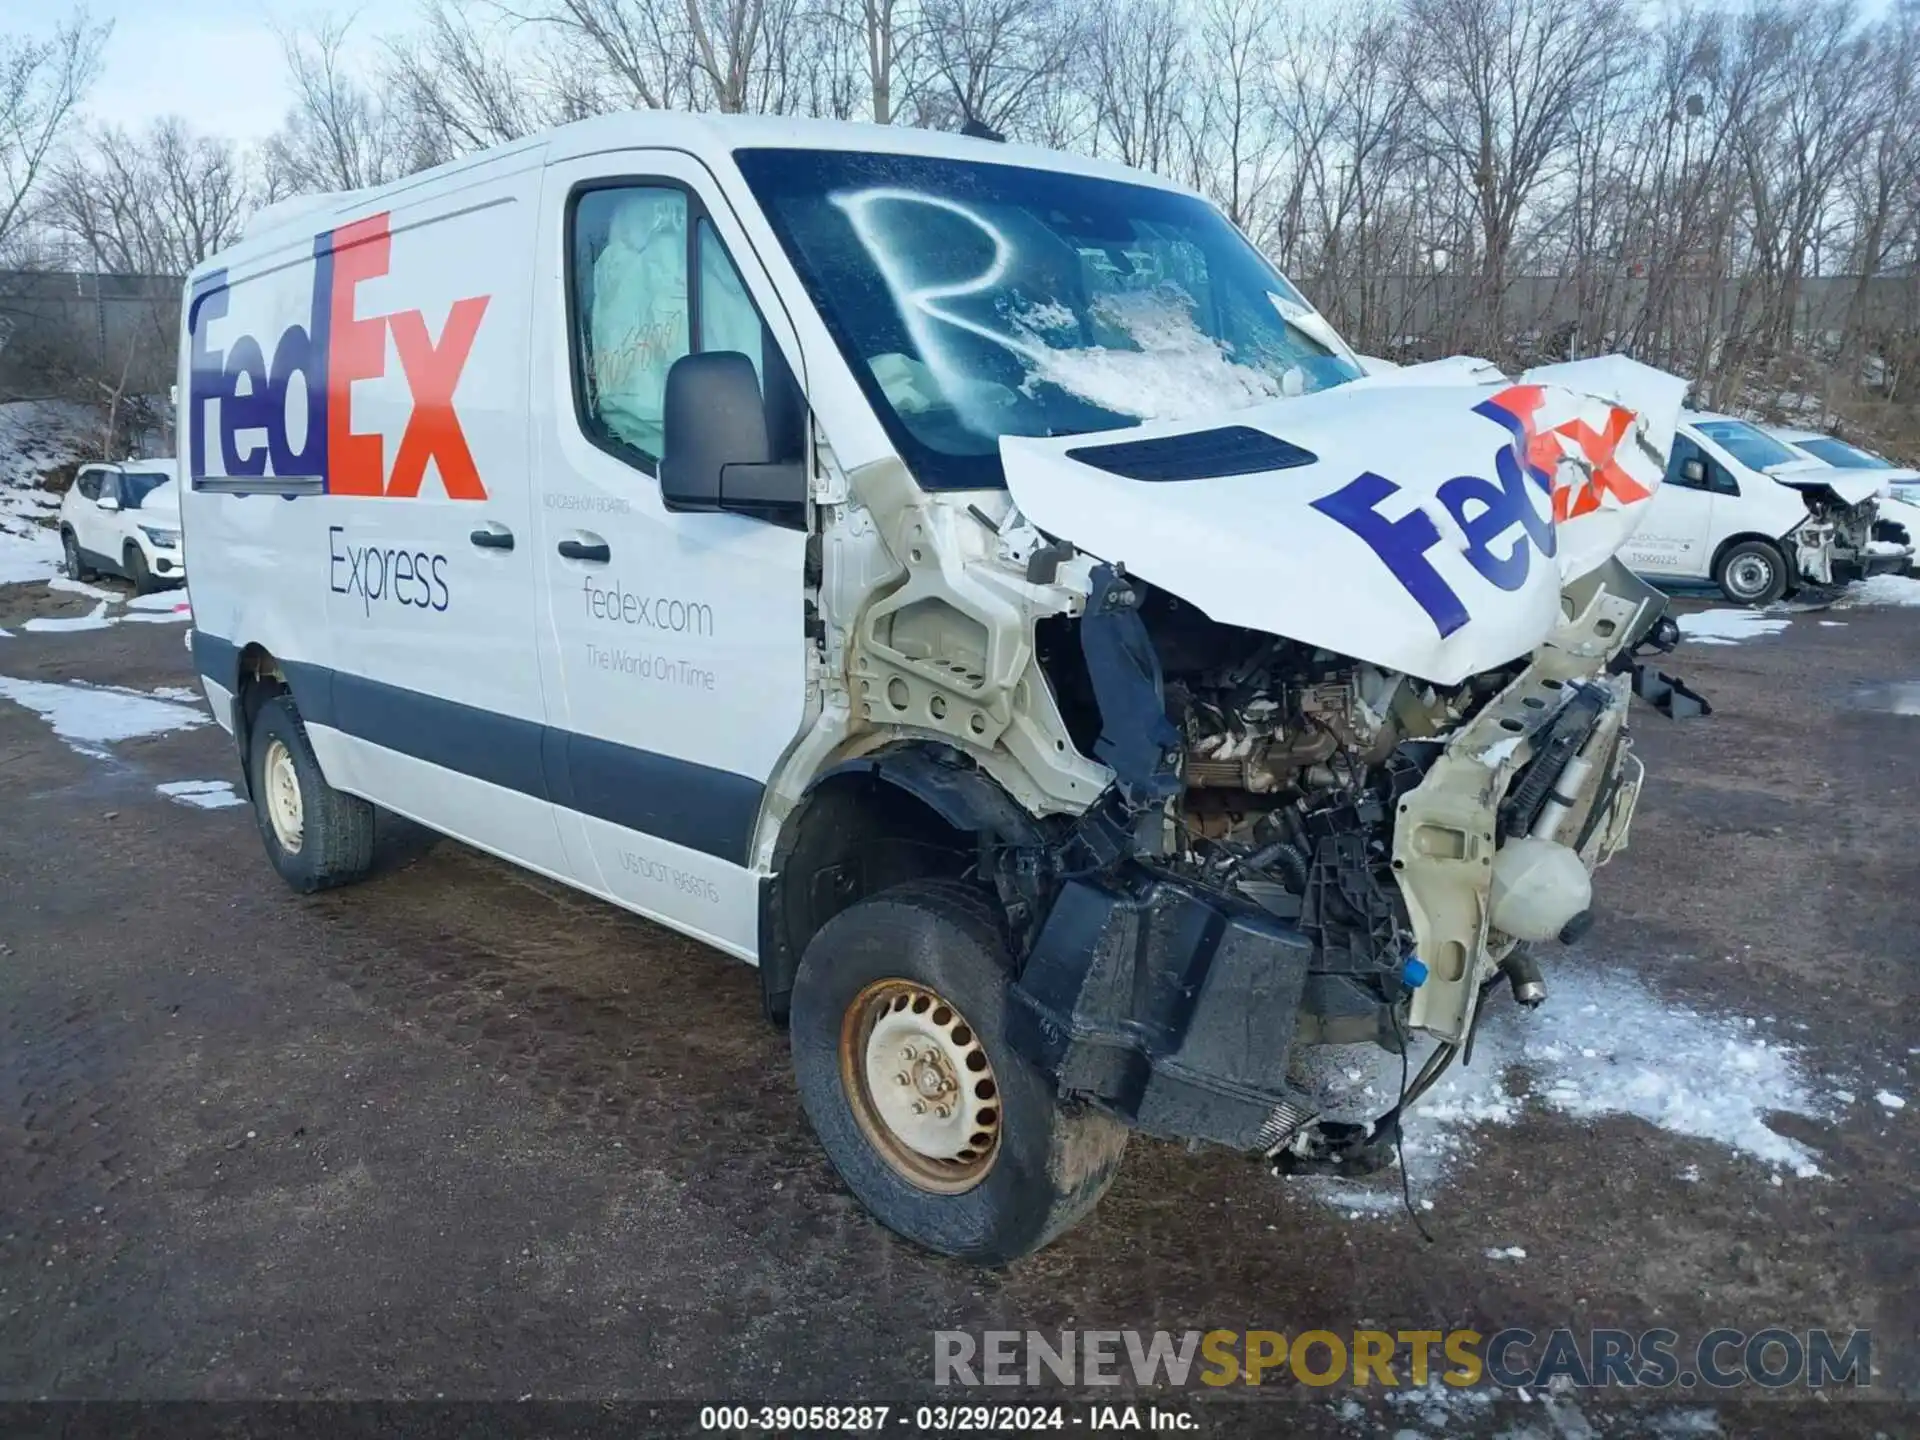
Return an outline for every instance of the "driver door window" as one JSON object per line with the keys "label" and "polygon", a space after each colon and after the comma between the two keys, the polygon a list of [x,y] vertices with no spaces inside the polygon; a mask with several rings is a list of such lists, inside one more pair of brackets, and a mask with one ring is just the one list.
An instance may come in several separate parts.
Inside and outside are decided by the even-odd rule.
{"label": "driver door window", "polygon": [[592,189],[576,195],[570,222],[570,282],[575,320],[572,344],[577,403],[583,429],[597,445],[652,475],[662,452],[666,375],[674,362],[694,350],[735,350],[746,353],[765,382],[765,327],[717,232],[686,191],[672,186],[635,184]]}

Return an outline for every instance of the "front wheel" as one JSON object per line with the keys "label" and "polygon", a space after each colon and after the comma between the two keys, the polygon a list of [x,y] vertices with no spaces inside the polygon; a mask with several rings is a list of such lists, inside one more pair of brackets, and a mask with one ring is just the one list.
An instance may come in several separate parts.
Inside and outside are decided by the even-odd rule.
{"label": "front wheel", "polygon": [[917,881],[881,892],[848,908],[821,928],[805,950],[792,993],[790,1033],[800,1098],[831,1162],[855,1195],[886,1227],[936,1252],[988,1265],[1004,1264],[1041,1248],[1090,1213],[1117,1173],[1129,1132],[1112,1116],[1059,1099],[1047,1078],[1010,1047],[1005,1038],[1011,964],[995,904],[981,890],[955,881]]}
{"label": "front wheel", "polygon": [[269,857],[283,878],[296,892],[309,893],[361,879],[371,867],[374,841],[374,809],[367,801],[332,788],[324,777],[291,696],[278,693],[263,703],[253,723],[249,744],[249,770],[256,817]]}
{"label": "front wheel", "polygon": [[143,550],[137,543],[128,543],[124,556],[126,571],[136,595],[146,595],[154,592],[158,587]]}
{"label": "front wheel", "polygon": [[1750,540],[1731,545],[1720,558],[1715,568],[1715,582],[1727,599],[1739,605],[1757,607],[1776,602],[1787,590],[1790,579],[1786,559],[1778,547],[1766,541]]}
{"label": "front wheel", "polygon": [[70,530],[64,530],[62,536],[65,566],[68,577],[76,581],[87,581],[93,576],[91,570],[84,564],[75,534]]}

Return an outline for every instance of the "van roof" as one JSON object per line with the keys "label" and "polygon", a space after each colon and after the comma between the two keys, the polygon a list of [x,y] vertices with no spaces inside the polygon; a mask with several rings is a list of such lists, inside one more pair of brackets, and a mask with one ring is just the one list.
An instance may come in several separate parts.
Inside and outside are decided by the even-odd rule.
{"label": "van roof", "polygon": [[549,159],[565,159],[625,148],[674,148],[706,157],[747,148],[793,148],[944,157],[1080,174],[1169,189],[1185,189],[1161,177],[1114,163],[1023,144],[997,142],[916,127],[791,117],[637,110],[586,119],[461,158],[376,188],[291,197],[256,211],[244,229],[249,241],[304,220],[311,227],[323,216],[363,206],[510,155],[546,146]]}

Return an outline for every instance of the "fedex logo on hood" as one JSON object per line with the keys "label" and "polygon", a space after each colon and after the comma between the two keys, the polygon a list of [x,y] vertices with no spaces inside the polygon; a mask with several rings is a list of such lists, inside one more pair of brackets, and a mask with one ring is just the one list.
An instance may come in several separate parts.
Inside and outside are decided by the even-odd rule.
{"label": "fedex logo on hood", "polygon": [[[450,500],[484,500],[486,493],[452,400],[491,297],[487,295],[456,300],[435,339],[419,309],[356,317],[355,291],[360,282],[388,274],[391,248],[388,214],[382,212],[315,237],[312,293],[306,323],[290,325],[275,339],[270,357],[256,335],[242,334],[216,349],[210,339],[210,323],[226,316],[233,292],[222,269],[197,281],[190,302],[189,475],[195,483],[211,477],[321,477],[329,494],[407,498],[419,496],[430,459]],[[389,332],[410,394],[410,412],[389,466],[382,434],[354,430],[352,383],[385,377]],[[219,467],[209,470],[208,450],[217,436]]]}

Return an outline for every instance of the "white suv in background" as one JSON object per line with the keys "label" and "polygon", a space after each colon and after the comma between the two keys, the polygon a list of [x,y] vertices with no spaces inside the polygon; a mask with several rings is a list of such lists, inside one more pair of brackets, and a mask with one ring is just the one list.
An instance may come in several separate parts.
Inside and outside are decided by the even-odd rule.
{"label": "white suv in background", "polygon": [[60,527],[68,574],[75,579],[87,579],[97,571],[126,577],[140,594],[186,580],[174,459],[162,458],[83,466],[66,495],[60,512]]}

